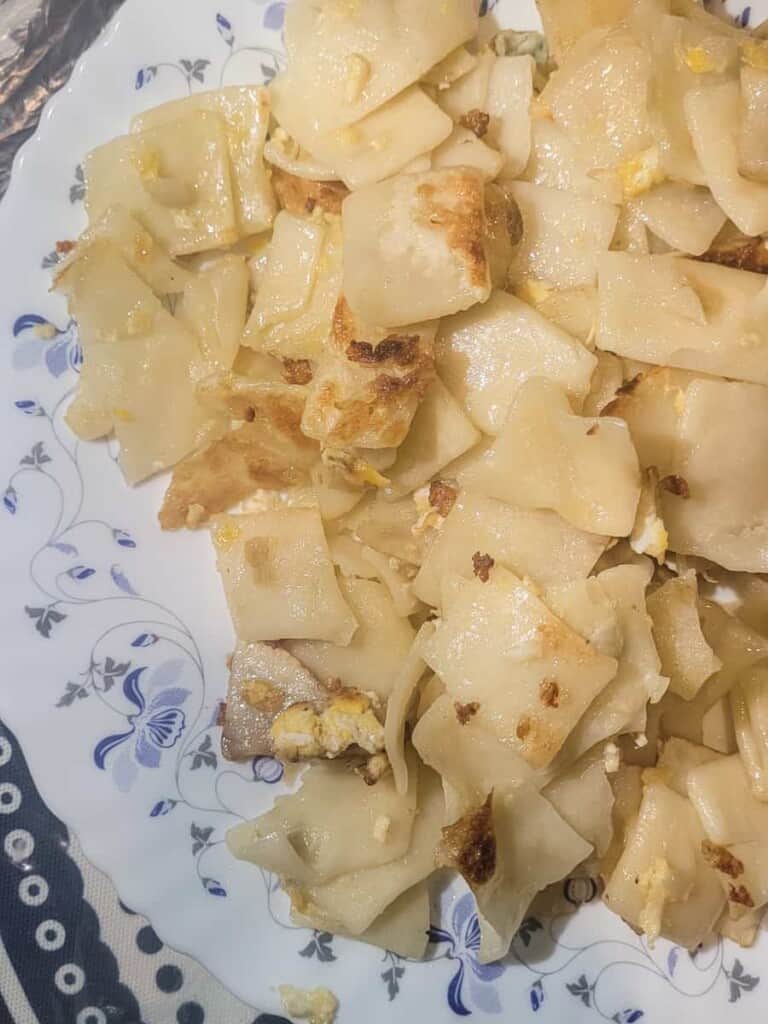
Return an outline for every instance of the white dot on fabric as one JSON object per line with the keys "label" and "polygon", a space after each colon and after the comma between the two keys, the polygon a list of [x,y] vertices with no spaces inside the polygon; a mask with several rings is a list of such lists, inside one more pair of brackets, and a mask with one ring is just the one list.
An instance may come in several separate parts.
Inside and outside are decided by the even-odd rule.
{"label": "white dot on fabric", "polygon": [[35,938],[38,945],[42,950],[49,952],[58,950],[63,946],[66,938],[66,933],[65,929],[61,923],[53,919],[49,919],[42,922],[37,928],[35,932]]}
{"label": "white dot on fabric", "polygon": [[82,969],[75,964],[69,963],[61,966],[56,972],[54,976],[54,982],[58,990],[66,995],[75,995],[81,991],[85,983],[85,975]]}
{"label": "white dot on fabric", "polygon": [[6,835],[4,842],[4,847],[6,855],[14,862],[18,863],[29,858],[33,853],[35,844],[33,836],[26,830],[22,829],[18,829],[10,832]]}
{"label": "white dot on fabric", "polygon": [[26,905],[32,907],[36,907],[42,905],[47,900],[49,893],[49,887],[45,879],[38,875],[31,875],[24,878],[19,884],[18,890],[21,901]]}
{"label": "white dot on fabric", "polygon": [[0,767],[3,767],[10,762],[12,754],[12,748],[9,740],[4,737],[0,737]]}
{"label": "white dot on fabric", "polygon": [[78,1013],[76,1020],[76,1024],[107,1024],[107,1018],[105,1014],[100,1008],[94,1007],[86,1007]]}
{"label": "white dot on fabric", "polygon": [[0,784],[0,814],[10,814],[15,812],[21,804],[21,793],[18,787],[11,783]]}

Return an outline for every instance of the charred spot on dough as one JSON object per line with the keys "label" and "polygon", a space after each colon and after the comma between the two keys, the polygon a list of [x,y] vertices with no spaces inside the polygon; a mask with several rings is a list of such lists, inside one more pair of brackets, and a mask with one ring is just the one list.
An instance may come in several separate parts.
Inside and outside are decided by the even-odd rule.
{"label": "charred spot on dough", "polygon": [[399,335],[395,334],[387,337],[375,345],[368,342],[351,341],[347,347],[346,352],[347,357],[350,361],[368,366],[391,362],[398,366],[408,366],[414,363],[419,353],[419,335]]}
{"label": "charred spot on dough", "polygon": [[750,894],[744,885],[735,885],[731,884],[728,888],[729,890],[729,901],[748,908],[754,908],[754,901]]}
{"label": "charred spot on dough", "polygon": [[702,855],[709,866],[733,879],[738,878],[744,871],[744,864],[725,847],[714,843],[708,840],[703,840],[701,844]]}
{"label": "charred spot on dough", "polygon": [[488,582],[491,569],[495,566],[495,561],[490,555],[476,551],[472,557],[473,571],[475,576],[479,578],[483,583]]}
{"label": "charred spot on dough", "polygon": [[553,679],[545,678],[539,685],[539,698],[541,702],[545,707],[558,708],[560,703],[560,689],[558,683]]}
{"label": "charred spot on dough", "polygon": [[481,138],[487,134],[490,122],[490,115],[487,113],[476,108],[473,108],[460,117],[459,124],[473,133],[477,138]]}
{"label": "charred spot on dough", "polygon": [[621,385],[617,390],[616,395],[629,395],[634,391],[643,379],[643,373],[638,373],[632,378]]}
{"label": "charred spot on dough", "polygon": [[764,274],[768,273],[768,243],[765,238],[749,236],[740,232],[732,225],[727,225],[714,241],[710,249],[698,258],[703,261],[719,264],[730,268],[750,271]]}
{"label": "charred spot on dough", "polygon": [[447,517],[454,505],[458,494],[457,488],[452,486],[443,480],[438,479],[432,481],[429,486],[429,494],[428,498],[430,506],[435,509],[443,518]]}
{"label": "charred spot on dough", "polygon": [[377,397],[383,398],[408,391],[412,389],[424,387],[424,382],[421,376],[417,373],[413,373],[402,377],[395,377],[390,375],[384,374],[377,376],[372,384],[373,390]]}
{"label": "charred spot on dough", "polygon": [[280,207],[297,216],[311,215],[318,206],[324,212],[336,215],[340,214],[343,201],[350,192],[341,181],[316,181],[295,176],[280,168],[273,166],[271,180]]}
{"label": "charred spot on dough", "polygon": [[489,795],[484,804],[480,807],[465,814],[452,824],[442,829],[442,838],[438,853],[438,859],[441,865],[456,868],[472,888],[484,885],[492,879],[496,868],[497,854],[497,846],[492,813],[492,794]]}
{"label": "charred spot on dough", "polygon": [[461,725],[465,725],[476,715],[480,708],[479,702],[473,701],[467,703],[463,703],[456,701],[454,707],[457,719]]}
{"label": "charred spot on dough", "polygon": [[678,497],[685,499],[690,498],[690,489],[688,483],[683,477],[676,474],[672,474],[662,478],[659,482],[659,487],[668,492]]}
{"label": "charred spot on dough", "polygon": [[288,384],[295,385],[307,385],[313,380],[313,371],[310,361],[306,359],[294,359],[285,357],[282,361],[283,363],[283,377]]}

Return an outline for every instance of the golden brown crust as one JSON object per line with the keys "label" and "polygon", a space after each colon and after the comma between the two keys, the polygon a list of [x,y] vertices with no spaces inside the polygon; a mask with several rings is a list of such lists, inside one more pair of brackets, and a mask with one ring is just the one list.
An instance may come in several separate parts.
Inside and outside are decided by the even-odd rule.
{"label": "golden brown crust", "polygon": [[394,335],[371,331],[372,340],[363,340],[368,328],[357,322],[345,298],[341,295],[334,310],[331,344],[332,354],[320,366],[310,391],[303,427],[306,433],[318,439],[325,447],[345,447],[358,446],[368,448],[395,447],[402,443],[418,406],[435,375],[433,352],[434,326]]}
{"label": "golden brown crust", "polygon": [[311,215],[317,207],[330,214],[340,214],[343,201],[350,192],[341,181],[315,181],[297,177],[277,167],[273,167],[271,180],[280,207],[297,216]]}
{"label": "golden brown crust", "polygon": [[454,707],[457,719],[461,725],[465,725],[476,715],[480,708],[479,702],[474,701],[463,704],[455,700]]}
{"label": "golden brown crust", "polygon": [[492,793],[482,806],[465,814],[454,823],[442,829],[442,838],[438,851],[438,863],[442,866],[453,867],[458,870],[473,889],[489,882],[495,873],[497,857],[497,846],[492,813]]}
{"label": "golden brown crust", "polygon": [[714,843],[708,840],[703,840],[701,844],[702,855],[709,866],[732,879],[738,878],[744,871],[744,864],[725,847]]}
{"label": "golden brown crust", "polygon": [[491,571],[495,564],[495,560],[490,555],[476,551],[472,557],[473,571],[474,575],[484,583],[489,581]]}
{"label": "golden brown crust", "polygon": [[541,623],[535,628],[541,643],[543,657],[554,656],[558,655],[574,659],[580,662],[593,659],[597,656],[594,648],[582,637],[559,620],[554,620]]}
{"label": "golden brown crust", "polygon": [[458,495],[458,490],[443,480],[437,479],[430,482],[428,499],[431,507],[435,508],[443,518],[447,517],[454,505]]}
{"label": "golden brown crust", "polygon": [[251,422],[255,420],[272,425],[299,443],[306,441],[301,432],[300,425],[307,394],[294,386],[277,384],[265,384],[229,373],[214,376],[203,381],[198,387],[198,394],[202,402],[219,413],[225,413],[231,419]]}
{"label": "golden brown crust", "polygon": [[484,137],[487,133],[490,122],[490,115],[487,113],[476,108],[473,108],[460,117],[459,124],[473,133],[478,138]]}
{"label": "golden brown crust", "polygon": [[473,287],[483,289],[489,287],[489,264],[484,240],[486,230],[483,182],[478,173],[465,168],[456,168],[445,174],[444,182],[439,186],[431,182],[426,182],[417,188],[417,196],[421,204],[420,219],[432,228],[440,227],[445,235],[449,249],[462,256],[467,269],[469,280]]}
{"label": "golden brown crust", "polygon": [[227,510],[259,489],[282,489],[304,483],[308,468],[317,459],[318,447],[301,433],[294,404],[277,401],[254,410],[254,418],[181,461],[175,468],[159,514],[159,520],[163,529],[176,529],[186,526],[201,526],[213,514]]}
{"label": "golden brown crust", "polygon": [[345,296],[340,295],[335,305],[332,320],[332,340],[340,351],[346,351],[351,343],[356,340],[358,329],[357,322]]}

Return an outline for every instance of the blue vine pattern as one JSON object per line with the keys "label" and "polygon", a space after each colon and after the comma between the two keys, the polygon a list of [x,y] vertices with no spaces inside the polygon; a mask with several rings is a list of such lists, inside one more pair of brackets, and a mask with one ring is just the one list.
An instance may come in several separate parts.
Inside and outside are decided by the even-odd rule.
{"label": "blue vine pattern", "polygon": [[[220,770],[214,743],[219,709],[205,703],[206,680],[199,648],[187,626],[168,608],[140,594],[116,555],[135,551],[137,542],[128,530],[104,520],[83,517],[85,483],[80,463],[80,443],[67,432],[61,418],[74,389],[69,385],[50,411],[35,397],[18,398],[14,404],[20,414],[40,422],[47,432],[19,460],[3,492],[3,507],[12,517],[22,513],[26,480],[32,475],[44,479],[54,495],[55,524],[29,562],[29,584],[35,595],[23,609],[39,637],[50,642],[70,617],[88,606],[114,603],[124,620],[104,630],[94,643],[86,666],[77,678],[66,680],[55,707],[64,710],[94,696],[110,710],[116,726],[95,744],[92,757],[96,769],[110,773],[118,792],[130,791],[142,771],[164,770],[166,759],[173,759],[173,784],[170,793],[147,810],[149,818],[163,817],[182,805],[194,812],[218,816],[216,825],[192,823],[191,850],[200,884],[211,896],[226,897],[225,886],[202,870],[209,851],[222,844],[224,831],[241,817],[222,800],[219,785],[224,776],[235,774],[253,783],[276,784],[283,776],[283,766],[271,757],[255,757],[250,765]],[[74,322],[61,328],[38,314],[23,314],[12,325],[14,369],[42,371],[70,385],[82,366],[82,352]],[[204,806],[186,795],[185,776],[204,769],[216,771],[212,801]],[[116,552],[104,562],[84,554],[89,547],[104,550],[104,540]]]}
{"label": "blue vine pattern", "polygon": [[[113,715],[116,729],[96,742],[92,754],[95,769],[110,773],[119,792],[129,791],[142,772],[161,771],[168,791],[147,810],[148,818],[159,820],[183,807],[195,816],[188,828],[189,849],[201,887],[213,898],[227,898],[225,885],[204,871],[208,854],[222,844],[225,830],[241,816],[224,802],[218,785],[227,774],[272,786],[283,779],[283,766],[272,757],[255,757],[249,765],[222,769],[216,752],[219,708],[205,701],[206,681],[200,650],[186,625],[170,609],[141,595],[117,560],[99,567],[81,556],[84,535],[100,534],[126,556],[138,547],[129,531],[101,520],[81,518],[85,486],[79,460],[79,442],[62,429],[62,414],[75,388],[69,387],[50,410],[32,396],[14,401],[19,414],[39,419],[47,432],[20,459],[3,493],[4,510],[13,517],[23,510],[24,482],[32,473],[46,479],[58,502],[55,525],[29,563],[29,584],[37,596],[23,609],[40,639],[53,640],[67,619],[85,606],[113,602],[128,615],[97,637],[80,677],[66,681],[55,707],[64,710],[92,697],[101,701]],[[604,1007],[600,984],[609,972],[636,967],[665,982],[680,995],[697,999],[724,983],[729,1003],[736,1003],[761,983],[737,958],[726,968],[724,943],[692,954],[673,945],[661,959],[640,939],[596,941],[583,946],[568,947],[560,935],[561,917],[545,922],[531,915],[522,923],[506,961],[489,965],[479,963],[480,929],[473,897],[467,892],[455,900],[447,924],[431,925],[428,936],[433,955],[427,964],[444,961],[452,966],[444,998],[454,1015],[461,1017],[479,1013],[496,1015],[505,1010],[499,979],[512,967],[530,972],[532,980],[524,992],[526,1009],[535,1015],[545,1006],[553,984],[604,1020],[620,1024],[636,1024],[646,1016],[642,1007]],[[23,314],[12,325],[14,371],[38,370],[71,383],[84,360],[74,321],[60,327],[39,314]],[[240,52],[257,53],[264,83],[281,71],[285,58],[280,47],[239,46],[233,22],[221,11],[216,16],[215,28],[227,51],[217,80],[223,84],[229,62]],[[211,59],[185,59],[140,67],[133,86],[144,90],[163,69],[178,75],[191,95],[195,85],[206,86]],[[378,973],[389,1002],[397,1000],[409,969],[425,965],[386,951]],[[331,932],[316,930],[296,953],[327,965],[340,959]],[[269,915],[280,928],[306,932],[288,920],[278,879],[262,871]],[[204,805],[187,794],[190,773],[213,772],[213,798]],[[255,0],[265,6],[261,24],[271,32],[282,33],[286,3]],[[84,168],[78,164],[68,196],[71,204],[82,202],[85,192]],[[56,267],[71,247],[62,241],[41,260],[45,269]],[[600,966],[579,968],[577,962],[598,953]],[[481,16],[491,13],[500,0],[481,0]],[[734,20],[743,27],[749,23],[752,8],[746,7]],[[598,888],[593,884],[584,902],[595,899]],[[573,884],[565,882],[566,899]]]}
{"label": "blue vine pattern", "polygon": [[[215,21],[217,32],[229,52],[221,65],[218,86],[224,85],[228,67],[235,56],[242,53],[253,53],[259,57],[262,82],[266,84],[271,81],[284,65],[285,57],[281,47],[238,45],[233,21],[222,12],[217,12]],[[211,60],[199,58],[192,59],[184,58],[174,62],[170,61],[141,67],[136,74],[134,84],[135,90],[141,90],[150,84],[163,69],[181,76],[188,92],[191,96],[195,84],[206,85],[206,77]],[[262,20],[263,27],[272,32],[282,32],[286,7],[284,0],[277,0],[266,7]]]}

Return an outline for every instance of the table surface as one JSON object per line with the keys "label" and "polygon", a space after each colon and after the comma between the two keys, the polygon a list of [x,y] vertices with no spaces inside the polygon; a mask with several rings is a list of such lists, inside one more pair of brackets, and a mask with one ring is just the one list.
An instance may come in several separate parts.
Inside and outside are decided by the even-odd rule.
{"label": "table surface", "polygon": [[[0,1011],[0,1024],[205,1024],[290,1024],[282,1018],[264,1014],[232,997],[199,963],[166,947],[146,920],[121,903],[111,882],[84,859],[76,839],[46,806],[38,794],[18,740],[0,720]],[[89,46],[124,0],[0,0],[0,197],[6,191],[16,151],[35,130],[45,101],[65,84],[79,55]]]}

